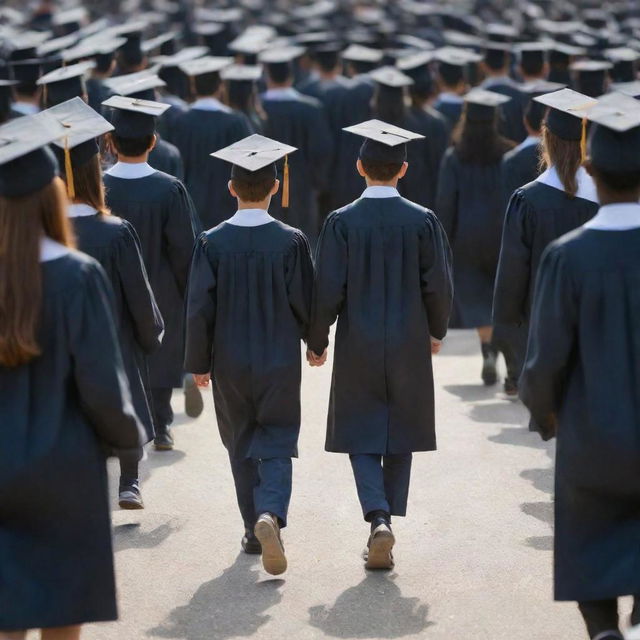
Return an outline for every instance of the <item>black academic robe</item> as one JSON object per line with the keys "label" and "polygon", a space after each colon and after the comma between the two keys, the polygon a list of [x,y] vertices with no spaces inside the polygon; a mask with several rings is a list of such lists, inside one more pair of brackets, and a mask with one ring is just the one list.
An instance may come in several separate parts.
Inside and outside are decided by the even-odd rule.
{"label": "black academic robe", "polygon": [[408,130],[425,136],[424,140],[416,140],[407,145],[407,159],[409,167],[405,177],[399,182],[399,191],[405,198],[428,208],[435,208],[439,171],[442,160],[449,143],[449,135],[448,126],[445,119],[441,114],[430,107],[422,108],[417,108],[408,109],[403,127]]}
{"label": "black academic robe", "polygon": [[103,82],[100,78],[93,77],[86,79],[86,86],[89,106],[93,108],[98,113],[102,113],[103,110],[102,103],[109,98],[112,94],[111,90],[103,84]]}
{"label": "black academic robe", "polygon": [[297,456],[297,443],[300,425],[301,340],[307,337],[313,279],[313,268],[308,242],[302,233],[277,221],[254,227],[240,227],[225,222],[199,237],[194,251],[190,275],[187,307],[185,368],[196,373],[212,373],[214,398],[218,425],[223,443],[233,457],[258,459]]}
{"label": "black academic robe", "polygon": [[176,146],[164,140],[158,134],[156,145],[149,155],[148,162],[151,166],[159,171],[166,173],[183,181],[184,175],[184,166],[180,152]]}
{"label": "black academic robe", "polygon": [[519,144],[527,137],[527,132],[524,125],[524,117],[523,106],[525,99],[521,90],[516,83],[508,78],[504,78],[485,83],[482,87],[487,90],[507,96],[512,99],[500,107],[501,116],[499,128],[502,134],[507,138]]}
{"label": "black academic robe", "polygon": [[10,368],[0,366],[0,426],[2,433],[0,459],[0,630],[15,630],[73,625],[88,622],[117,619],[111,536],[110,512],[104,449],[129,450],[141,446],[142,431],[132,406],[111,311],[111,289],[103,271],[93,259],[78,252],[72,252],[42,264],[42,300],[38,336],[41,354],[26,365]]}
{"label": "black academic robe", "polygon": [[450,133],[454,130],[461,117],[463,108],[463,101],[461,97],[460,102],[455,102],[446,100],[436,99],[433,106],[439,112],[445,117],[448,123]]}
{"label": "black academic robe", "polygon": [[236,211],[236,202],[227,189],[230,176],[230,166],[225,162],[209,155],[214,152],[231,145],[250,135],[251,131],[245,116],[233,111],[212,111],[193,108],[176,118],[171,139],[181,152],[185,174],[185,184],[193,200],[203,229],[212,228],[231,216]]}
{"label": "black academic robe", "polygon": [[472,165],[461,162],[453,146],[445,153],[439,177],[436,212],[447,233],[453,251],[455,294],[451,326],[457,328],[475,328],[491,325],[491,318],[494,283],[499,255],[504,214],[502,202],[500,163],[488,165]]}
{"label": "black academic robe", "polygon": [[184,351],[183,328],[183,308],[189,265],[195,234],[199,229],[193,204],[184,186],[179,180],[161,172],[155,172],[149,176],[136,179],[124,179],[105,174],[104,178],[107,194],[107,203],[113,213],[129,221],[135,229],[141,242],[142,254],[150,283],[165,324],[165,331],[161,348],[149,357],[150,388],[168,388],[181,386]]}
{"label": "black academic robe", "polygon": [[330,215],[325,224],[319,241],[316,262],[317,272],[308,345],[318,355],[327,347],[330,327],[337,320],[326,447],[327,451],[357,454],[403,454],[436,449],[433,379],[429,335],[441,339],[445,336],[451,307],[452,282],[449,246],[443,229],[432,212],[400,197],[382,198],[362,198]]}
{"label": "black academic robe", "polygon": [[164,324],[149,283],[136,232],[128,222],[115,216],[96,215],[72,217],[72,222],[79,249],[99,262],[109,278],[114,294],[114,318],[130,389],[134,408],[145,429],[147,442],[154,438],[154,430],[150,407],[147,356],[160,348]]}
{"label": "black academic robe", "polygon": [[527,359],[521,381],[520,394],[546,439],[554,435],[552,415],[557,417],[557,445],[555,491],[555,598],[559,600],[598,600],[640,594],[640,574],[637,563],[640,532],[640,410],[637,399],[640,395],[640,328],[637,311],[640,307],[640,230],[604,231],[580,228],[553,243],[541,262],[531,318],[531,328]]}
{"label": "black academic robe", "polygon": [[181,115],[187,111],[187,105],[181,99],[174,96],[167,95],[158,97],[159,101],[170,105],[169,109],[160,116],[157,121],[157,132],[161,135],[164,140],[175,143],[173,139],[174,133],[174,125],[176,121]]}
{"label": "black academic robe", "polygon": [[[263,96],[262,105],[267,116],[264,135],[299,149],[288,157],[290,176],[290,199],[288,208],[282,207],[282,191],[272,200],[270,213],[279,220],[303,231],[313,247],[316,243],[321,224],[319,217],[317,198],[319,193],[325,191],[329,185],[329,179],[334,149],[333,141],[325,113],[320,102],[307,96],[298,93],[282,99],[270,99]],[[279,176],[282,184],[283,174],[283,161],[279,162]]]}
{"label": "black academic robe", "polygon": [[502,178],[503,201],[505,209],[512,195],[517,189],[534,181],[541,173],[539,168],[540,162],[540,148],[539,144],[528,144],[525,146],[519,146],[507,152],[503,157],[501,170]]}

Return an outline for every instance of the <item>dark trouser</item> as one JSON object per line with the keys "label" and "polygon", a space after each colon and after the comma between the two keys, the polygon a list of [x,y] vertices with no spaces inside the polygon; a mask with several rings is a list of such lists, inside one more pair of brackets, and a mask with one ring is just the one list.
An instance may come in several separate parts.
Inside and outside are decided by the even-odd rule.
{"label": "dark trouser", "polygon": [[151,398],[151,406],[154,425],[156,433],[164,433],[172,422],[174,416],[173,411],[171,406],[172,388],[151,388],[150,392]]}
{"label": "dark trouser", "polygon": [[606,600],[579,602],[578,605],[585,622],[590,638],[594,638],[598,635],[606,631],[619,631],[618,602],[616,598],[610,600]]}
{"label": "dark trouser", "polygon": [[292,462],[290,458],[274,458],[257,460],[234,458],[230,456],[231,467],[235,485],[238,504],[246,531],[253,531],[258,516],[264,513],[269,513],[277,517],[282,528],[286,527],[288,510],[292,489]]}
{"label": "dark trouser", "polygon": [[405,516],[406,512],[410,480],[412,460],[412,454],[383,455],[367,454],[351,454],[350,458],[359,498],[366,521],[371,521],[371,514],[376,511],[383,511],[396,516]]}
{"label": "dark trouser", "polygon": [[526,354],[528,331],[528,325],[519,327],[510,325],[501,325],[499,324],[494,327],[493,339],[492,343],[495,349],[503,353],[507,369],[507,377],[517,382],[521,374]]}
{"label": "dark trouser", "polygon": [[117,452],[120,464],[120,487],[129,486],[137,482],[139,477],[138,466],[139,461],[142,459],[143,453],[142,446],[137,449]]}

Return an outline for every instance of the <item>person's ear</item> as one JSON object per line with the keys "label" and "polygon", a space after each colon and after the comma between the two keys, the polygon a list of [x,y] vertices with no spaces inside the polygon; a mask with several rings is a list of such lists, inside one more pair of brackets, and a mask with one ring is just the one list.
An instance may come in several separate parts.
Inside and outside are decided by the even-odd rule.
{"label": "person's ear", "polygon": [[402,179],[405,175],[407,171],[409,166],[408,162],[404,161],[406,162],[403,162],[402,166],[397,176],[399,178],[397,179]]}
{"label": "person's ear", "polygon": [[158,138],[156,134],[154,134],[153,137],[152,143],[148,151],[151,151],[156,147]]}
{"label": "person's ear", "polygon": [[237,198],[238,198],[237,192],[235,191],[232,180],[229,180],[228,183],[228,189],[232,197]]}
{"label": "person's ear", "polygon": [[280,187],[280,183],[279,179],[275,179],[274,184],[270,192],[270,198],[278,193]]}
{"label": "person's ear", "polygon": [[356,164],[356,168],[358,173],[361,177],[366,178],[366,174],[360,158],[359,157]]}

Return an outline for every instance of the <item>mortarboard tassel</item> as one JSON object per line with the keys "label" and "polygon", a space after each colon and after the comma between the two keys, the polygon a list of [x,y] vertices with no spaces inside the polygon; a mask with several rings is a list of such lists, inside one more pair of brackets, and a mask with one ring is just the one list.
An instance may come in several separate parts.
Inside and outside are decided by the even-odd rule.
{"label": "mortarboard tassel", "polygon": [[67,186],[67,191],[69,199],[73,201],[75,198],[75,189],[74,180],[68,136],[65,139],[64,155],[65,157],[65,170]]}
{"label": "mortarboard tassel", "polygon": [[580,146],[582,163],[584,163],[587,157],[587,119],[586,117],[582,119],[582,129],[581,133]]}
{"label": "mortarboard tassel", "polygon": [[289,208],[289,173],[288,156],[285,156],[283,179],[282,204],[282,208]]}

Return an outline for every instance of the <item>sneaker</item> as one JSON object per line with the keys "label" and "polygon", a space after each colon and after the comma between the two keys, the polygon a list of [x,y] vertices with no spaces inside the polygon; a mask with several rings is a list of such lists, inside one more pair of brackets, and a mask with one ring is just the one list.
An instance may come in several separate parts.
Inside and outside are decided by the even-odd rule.
{"label": "sneaker", "polygon": [[481,375],[483,381],[486,386],[492,386],[496,384],[498,380],[497,371],[497,352],[490,343],[482,343],[481,346],[483,358],[483,365]]}
{"label": "sneaker", "polygon": [[394,560],[392,550],[395,543],[395,538],[388,523],[381,521],[372,531],[367,545],[368,550],[365,554],[365,568],[368,570],[390,570],[394,568]]}
{"label": "sneaker", "polygon": [[247,529],[243,538],[242,537],[241,546],[242,550],[247,554],[252,555],[261,555],[262,551],[261,545],[259,541],[256,537],[253,531]]}
{"label": "sneaker", "polygon": [[287,568],[287,561],[283,545],[280,534],[280,529],[277,518],[266,512],[259,517],[254,532],[261,546],[263,566],[266,572],[272,575],[279,575],[285,572]]}
{"label": "sneaker", "polygon": [[174,442],[173,438],[169,429],[162,432],[156,433],[154,440],[154,446],[156,450],[161,451],[168,451],[174,449]]}
{"label": "sneaker", "polygon": [[128,510],[144,509],[144,505],[139,487],[137,483],[133,484],[121,486],[119,490],[119,505],[121,509]]}
{"label": "sneaker", "polygon": [[183,389],[185,400],[185,412],[188,417],[193,418],[197,418],[202,414],[204,407],[204,401],[200,390],[196,384],[192,375],[187,374],[184,379]]}

